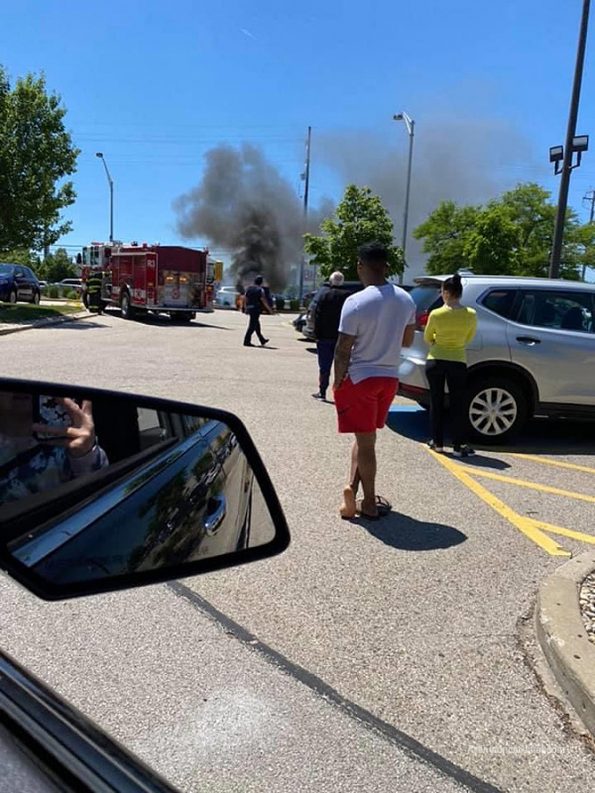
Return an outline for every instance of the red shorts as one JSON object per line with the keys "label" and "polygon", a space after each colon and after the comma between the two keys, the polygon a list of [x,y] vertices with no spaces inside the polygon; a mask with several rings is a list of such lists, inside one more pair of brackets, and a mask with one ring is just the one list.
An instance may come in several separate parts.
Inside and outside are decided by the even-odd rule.
{"label": "red shorts", "polygon": [[398,385],[398,378],[382,377],[371,377],[354,384],[349,377],[334,392],[334,396],[338,419],[338,429],[340,433],[367,433],[382,428],[385,424],[390,406],[395,396]]}

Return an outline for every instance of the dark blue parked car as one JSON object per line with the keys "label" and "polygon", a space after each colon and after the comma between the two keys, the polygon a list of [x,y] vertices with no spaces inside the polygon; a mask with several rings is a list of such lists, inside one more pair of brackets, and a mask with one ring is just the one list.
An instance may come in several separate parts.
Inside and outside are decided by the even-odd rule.
{"label": "dark blue parked car", "polygon": [[39,304],[40,300],[40,285],[38,279],[30,268],[24,265],[5,263],[0,263],[0,300],[6,302],[15,303],[18,301],[22,301],[35,304]]}

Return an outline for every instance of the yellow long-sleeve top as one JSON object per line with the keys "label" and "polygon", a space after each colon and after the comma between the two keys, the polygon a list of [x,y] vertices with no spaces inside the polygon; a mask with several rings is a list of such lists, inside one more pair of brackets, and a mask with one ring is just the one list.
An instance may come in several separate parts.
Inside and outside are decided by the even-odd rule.
{"label": "yellow long-sleeve top", "polygon": [[430,313],[424,333],[424,339],[430,347],[427,359],[433,359],[460,362],[466,363],[466,346],[475,336],[477,325],[477,318],[475,309],[464,307],[452,308],[445,305]]}

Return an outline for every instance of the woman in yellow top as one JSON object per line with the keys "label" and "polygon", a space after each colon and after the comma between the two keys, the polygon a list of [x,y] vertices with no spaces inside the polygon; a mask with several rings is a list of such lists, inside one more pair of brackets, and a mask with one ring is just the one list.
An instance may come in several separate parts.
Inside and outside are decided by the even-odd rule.
{"label": "woman in yellow top", "polygon": [[445,382],[448,386],[454,457],[467,457],[475,452],[463,440],[465,421],[466,379],[467,370],[466,357],[466,347],[476,334],[477,319],[475,310],[461,305],[462,289],[461,277],[458,273],[444,281],[441,292],[444,305],[430,313],[423,337],[429,346],[429,351],[426,364],[426,374],[430,389],[430,405],[432,436],[428,446],[438,452],[444,452],[444,404]]}

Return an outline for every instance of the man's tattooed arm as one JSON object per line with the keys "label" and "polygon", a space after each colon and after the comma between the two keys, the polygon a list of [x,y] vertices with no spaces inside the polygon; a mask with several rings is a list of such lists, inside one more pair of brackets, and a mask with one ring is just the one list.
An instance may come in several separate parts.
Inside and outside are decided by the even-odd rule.
{"label": "man's tattooed arm", "polygon": [[351,355],[351,351],[356,338],[355,336],[339,333],[334,356],[334,388],[338,388],[346,377],[349,365]]}

